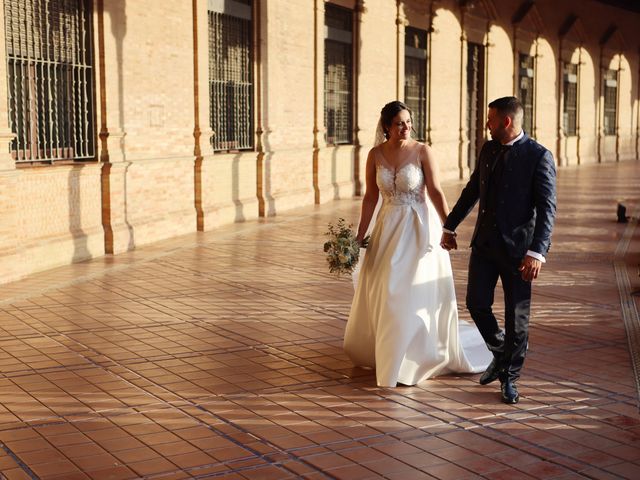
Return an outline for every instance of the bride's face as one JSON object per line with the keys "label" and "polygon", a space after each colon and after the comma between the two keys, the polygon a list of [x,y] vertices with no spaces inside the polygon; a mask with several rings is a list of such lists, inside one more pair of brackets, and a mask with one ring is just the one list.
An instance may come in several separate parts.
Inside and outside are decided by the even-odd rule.
{"label": "bride's face", "polygon": [[407,140],[411,138],[412,122],[411,117],[409,111],[405,110],[401,110],[393,119],[391,124],[388,128],[389,140]]}

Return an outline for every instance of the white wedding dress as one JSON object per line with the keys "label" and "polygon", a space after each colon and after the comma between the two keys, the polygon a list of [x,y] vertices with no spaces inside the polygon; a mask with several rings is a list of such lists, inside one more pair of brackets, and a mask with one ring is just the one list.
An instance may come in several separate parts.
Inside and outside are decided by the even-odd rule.
{"label": "white wedding dress", "polygon": [[492,357],[474,324],[458,320],[454,286],[449,253],[439,246],[442,229],[436,210],[426,195],[424,176],[417,154],[408,162],[395,170],[386,165],[379,147],[375,149],[376,179],[382,198],[382,202],[368,246],[362,259],[344,339],[344,350],[356,366],[375,368],[378,386],[395,387],[397,383],[413,385],[431,377],[448,372],[480,372],[486,368]]}

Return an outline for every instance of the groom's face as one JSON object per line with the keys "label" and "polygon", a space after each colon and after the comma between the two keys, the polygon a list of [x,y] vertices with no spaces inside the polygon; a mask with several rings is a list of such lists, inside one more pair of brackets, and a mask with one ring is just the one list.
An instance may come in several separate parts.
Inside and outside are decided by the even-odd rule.
{"label": "groom's face", "polygon": [[504,116],[499,113],[496,108],[488,108],[487,124],[486,125],[490,132],[492,139],[499,141],[502,141],[506,136],[506,124]]}

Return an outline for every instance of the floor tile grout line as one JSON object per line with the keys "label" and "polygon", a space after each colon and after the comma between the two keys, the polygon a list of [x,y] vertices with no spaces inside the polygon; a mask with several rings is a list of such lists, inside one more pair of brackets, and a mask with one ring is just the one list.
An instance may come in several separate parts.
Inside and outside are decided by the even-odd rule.
{"label": "floor tile grout line", "polygon": [[[602,392],[607,392],[608,396],[601,395],[597,398],[606,398],[619,397],[621,396],[631,401],[635,400],[635,398],[628,395],[621,394],[615,391],[610,391],[599,387],[598,389]],[[581,383],[577,383],[571,387],[574,389],[585,394],[590,394],[588,389],[593,387],[586,386]],[[542,378],[539,374],[535,377],[541,380],[549,383],[552,383],[547,380],[542,380],[543,376]],[[563,382],[556,382],[557,385],[564,385],[567,381]],[[566,400],[568,401],[575,402],[575,400]],[[534,386],[530,388],[535,388]]]}
{"label": "floor tile grout line", "polygon": [[[202,355],[203,353],[189,353],[190,354],[180,354],[180,356],[176,355],[167,354],[167,358],[193,358]],[[264,346],[258,345],[248,345],[245,347],[237,347],[232,351],[243,351],[255,349],[262,349]],[[215,349],[205,352],[204,354],[214,354],[218,352],[229,352],[229,349]],[[326,337],[323,339],[316,339],[302,342],[318,342],[322,341],[325,342],[331,340],[333,337]],[[266,349],[269,348],[276,348],[281,345],[271,344],[264,347]],[[118,361],[117,364],[124,363],[131,365],[136,363]],[[26,372],[23,374],[41,373],[37,370],[30,372]],[[19,376],[20,372],[16,375],[2,375],[12,377]],[[156,357],[152,361],[159,361],[160,359]],[[139,360],[140,363],[149,359],[144,360]],[[54,368],[65,368],[63,366]],[[131,359],[136,361],[139,359]],[[291,344],[290,342],[284,345]],[[283,359],[288,361],[290,359]],[[179,323],[185,323],[184,321]],[[131,328],[135,330],[135,327]],[[81,358],[86,358],[81,356]]]}
{"label": "floor tile grout line", "polygon": [[[196,319],[188,320],[184,319],[173,322],[166,322],[158,324],[151,324],[143,326],[137,326],[133,325],[120,330],[118,330],[125,333],[131,330],[136,330],[149,328],[164,327],[171,328],[187,324],[204,327],[210,327],[214,324],[200,319]],[[31,334],[23,339],[40,338],[52,338],[57,335],[61,335],[69,339],[69,335],[76,335],[88,333],[103,332],[111,331],[106,327],[99,329],[66,331],[62,332],[54,329],[53,331],[40,331],[36,327],[32,327],[37,333]],[[165,354],[167,356],[174,358],[179,355],[183,358],[186,356],[196,356],[204,354],[214,354],[219,352],[240,351],[244,351],[259,348],[265,344],[247,344],[231,348],[215,347],[207,351],[180,354]],[[266,345],[266,348],[276,347],[288,345],[299,345],[307,343],[312,343],[325,342],[333,339],[333,337],[323,337],[319,338],[277,342]],[[217,326],[221,331],[225,331],[233,334],[234,332],[223,326]]]}
{"label": "floor tile grout line", "polygon": [[636,402],[636,406],[640,411],[640,316],[634,299],[631,294],[631,285],[624,256],[626,255],[632,238],[640,220],[637,215],[640,214],[640,207],[635,210],[635,215],[631,217],[631,221],[626,226],[622,236],[619,241],[615,253],[615,259],[613,263],[618,291],[622,318],[625,329],[631,364],[635,382],[637,395]]}
{"label": "floor tile grout line", "polygon": [[[287,450],[283,450],[272,444],[272,443],[265,439],[250,433],[240,426],[231,420],[222,417],[199,406],[198,404],[186,399],[180,395],[173,392],[158,384],[152,380],[145,377],[142,377],[157,387],[178,398],[182,400],[186,405],[201,409],[203,411],[209,415],[211,415],[223,422],[241,431],[254,437],[262,443],[267,445],[276,450],[286,454]],[[103,368],[110,372],[114,376],[130,384],[135,388],[146,394],[156,398],[159,404],[165,404],[172,408],[176,408],[181,411],[188,416],[192,418],[197,422],[202,423],[196,418],[191,415],[187,412],[185,412],[184,408],[176,405],[173,405],[169,402],[158,397],[157,396],[134,384],[117,373],[110,371],[108,367],[98,367]],[[250,451],[249,448],[239,443],[234,439],[232,437],[228,437],[225,433],[220,431],[212,426],[206,424],[202,424],[205,426],[212,429],[218,433],[222,435],[229,440]],[[66,338],[70,341],[79,345],[86,349],[86,350],[93,351],[93,349],[74,340],[67,337]],[[128,370],[132,373],[139,376],[140,375],[132,371],[119,363],[112,360],[115,365],[121,368]],[[268,459],[264,458],[264,455],[259,452],[255,451],[254,454],[260,458],[263,458],[266,462]],[[456,423],[450,422],[443,422],[456,428],[462,428],[460,427],[456,427]],[[293,457],[299,461],[305,461],[301,458],[299,458],[294,455]],[[464,419],[460,417],[460,423],[464,423]],[[384,436],[389,435],[388,433],[380,432]],[[313,468],[323,473],[325,473],[318,470],[314,465]],[[98,354],[107,357],[109,359],[108,355]],[[316,405],[322,407],[322,405],[316,403]],[[481,426],[481,424],[476,423],[477,426]],[[64,339],[66,335],[61,335]],[[408,426],[409,431],[412,428]],[[198,402],[201,403],[202,399]],[[210,398],[209,396],[204,398]],[[419,410],[413,409],[417,411]],[[440,409],[442,413],[443,411]],[[312,419],[309,420],[313,421]]]}
{"label": "floor tile grout line", "polygon": [[[581,463],[586,467],[590,467],[608,475],[615,475],[604,468],[597,465],[593,465],[584,461],[569,456],[563,453],[554,451],[546,446],[537,444],[518,437],[516,437],[518,441],[526,443],[531,447],[546,451],[553,454],[557,457],[560,457]],[[549,457],[525,450],[520,447],[514,447],[518,450],[522,451],[527,454],[536,457],[541,460],[547,462],[552,463],[564,469],[568,469],[567,466],[560,462],[556,461]],[[481,431],[479,434],[486,438],[500,443],[508,447],[514,448],[509,442],[497,439],[496,436],[487,435],[486,433]],[[527,474],[526,465],[522,467],[515,466],[511,467],[526,474]],[[491,430],[501,436],[506,434],[498,430],[488,427]],[[589,476],[588,478],[595,480],[598,480],[600,477]],[[624,478],[616,475],[617,478],[620,480],[625,480]],[[620,459],[620,463],[624,463],[625,459]],[[558,437],[559,440],[563,440],[563,437]],[[581,474],[584,472],[578,472]]]}
{"label": "floor tile grout line", "polygon": [[[615,346],[621,342],[614,340],[609,340],[600,338],[596,335],[590,334],[580,334],[573,331],[563,332],[560,334],[556,334],[563,337],[567,337],[573,339],[580,339],[591,342],[595,344],[595,348],[606,346]],[[532,322],[531,328],[539,330],[550,331],[554,331],[555,326],[551,324],[540,324],[536,322]]]}
{"label": "floor tile grout line", "polygon": [[[287,449],[281,449],[272,445],[269,445],[281,452],[290,454],[298,461],[304,460],[297,455],[298,452],[303,453],[303,449],[312,449],[320,446],[337,445],[341,443],[346,443],[354,441],[359,442],[357,441],[369,440],[375,438],[382,438],[394,437],[400,433],[416,430],[408,426],[407,430],[394,431],[389,433],[381,432],[380,434],[351,438],[347,440],[343,440],[334,442],[326,442],[321,445],[317,445],[306,447]],[[457,427],[455,423],[451,422],[446,422],[447,424],[455,427],[459,430],[473,430],[478,427],[492,428],[492,425],[496,425],[504,423],[511,423],[513,420],[506,418],[502,421],[491,424],[482,424],[472,428]],[[166,405],[172,408],[176,408],[183,411],[179,406],[170,404],[170,402],[162,401],[157,404],[160,405]],[[428,436],[437,436],[446,434],[451,432],[446,432],[442,434],[438,433],[427,433]],[[140,411],[141,414],[153,411],[160,411],[160,409],[152,410]],[[182,401],[187,407],[192,406],[189,401]],[[558,452],[552,452],[557,455],[567,456]],[[230,422],[231,424],[240,430],[242,430],[231,421]],[[226,465],[231,462],[218,462],[222,464]],[[530,418],[538,418],[532,414]],[[47,424],[38,425],[39,428]],[[63,421],[59,422],[53,422],[56,423],[66,423]],[[553,408],[550,404],[547,408]],[[259,436],[255,438],[262,440]],[[424,431],[421,427],[418,430]],[[557,438],[562,439],[562,436]],[[322,452],[317,455],[323,454]],[[126,412],[122,413],[126,415]],[[26,428],[32,428],[31,426]],[[266,439],[264,441],[269,442]],[[278,462],[274,462],[276,465]],[[192,416],[187,413],[187,415]],[[498,432],[502,434],[499,430]],[[207,478],[206,476],[202,478]]]}
{"label": "floor tile grout line", "polygon": [[[289,211],[290,215],[269,223],[258,220],[253,221],[249,226],[248,222],[241,231],[221,232],[215,232],[214,239],[206,241],[198,237],[186,245],[182,244],[177,247],[167,249],[138,260],[134,259],[131,263],[117,266],[104,265],[104,260],[120,255],[133,255],[136,251],[125,252],[121,254],[109,256],[106,255],[85,261],[56,268],[64,269],[76,265],[85,265],[96,268],[96,272],[75,276],[72,280],[60,281],[55,284],[49,284],[45,287],[19,295],[15,295],[0,299],[0,307],[16,301],[25,299],[89,281],[99,279],[112,273],[116,273],[172,255],[179,251],[199,247],[212,248],[211,245],[223,239],[227,239],[231,242],[237,237],[247,233],[259,230],[274,228],[299,221],[301,216]],[[151,244],[142,246],[138,251],[152,250],[159,246],[155,242]],[[20,282],[28,281],[28,277],[6,285],[9,287]],[[202,232],[194,232],[184,235],[202,237]],[[321,212],[314,212],[311,216],[322,216]],[[53,269],[46,274],[55,275]],[[180,237],[173,237],[172,241],[179,240]],[[102,261],[103,265],[98,264]]]}
{"label": "floor tile grout line", "polygon": [[[325,447],[329,445],[337,445],[341,443],[360,442],[377,438],[391,438],[395,441],[398,434],[405,432],[415,431],[417,428],[407,425],[407,429],[391,432],[387,432],[379,431],[378,434],[352,438],[331,442],[324,442],[320,445],[318,444],[306,447],[286,449],[285,451],[294,455],[302,460],[301,456],[296,455],[297,452],[301,452],[305,449],[310,450],[320,447]],[[442,420],[442,423],[452,427],[457,430],[466,430],[466,428],[456,425],[459,423],[465,423],[469,421],[461,418],[459,422],[451,422]],[[301,397],[302,399],[310,402],[322,408],[326,408],[321,404],[313,401],[305,397]],[[325,455],[327,452],[318,452],[320,453],[310,455],[310,457]],[[438,436],[438,434],[427,433],[427,436]],[[406,408],[408,406],[395,401],[394,402]],[[418,427],[417,430],[426,433],[424,429]],[[407,465],[412,466],[407,463],[399,459],[395,459]],[[390,397],[377,396],[388,400]],[[303,417],[313,422],[313,418]],[[396,421],[400,421],[390,417],[386,417]],[[330,452],[339,455],[337,451]],[[374,447],[366,446],[366,448],[376,448]],[[441,412],[448,413],[441,409],[440,409]],[[375,427],[369,427],[371,428],[375,430]],[[470,473],[476,473],[470,470]]]}
{"label": "floor tile grout line", "polygon": [[[107,366],[95,363],[93,360],[89,359],[83,355],[80,355],[80,358],[84,358],[84,359],[92,362],[96,368],[109,369],[109,367]],[[147,380],[148,381],[153,381],[144,376],[134,372],[138,376]],[[76,340],[70,339],[64,335],[60,334],[63,338],[67,338],[67,340],[71,340],[74,343],[78,343]],[[303,389],[309,388],[309,384],[299,386]],[[115,365],[121,365],[123,363],[112,360]],[[264,390],[267,391],[274,387],[268,387]],[[111,372],[113,374],[117,375],[117,373]],[[277,391],[280,391],[279,387]],[[321,381],[325,382],[326,380]],[[289,361],[288,359],[285,360]]]}
{"label": "floor tile grout line", "polygon": [[[160,404],[164,404],[170,407],[178,410],[199,424],[213,431],[229,441],[252,453],[255,457],[260,458],[270,464],[274,463],[263,454],[256,450],[243,444],[224,432],[216,428],[212,425],[206,424],[186,411],[184,407],[177,406],[163,399],[143,388],[136,385],[116,372],[111,371],[106,366],[105,370],[115,377],[130,385],[135,389],[155,399]],[[197,403],[185,398],[148,378],[142,377],[158,388],[175,397],[181,401],[187,406],[201,410],[206,414],[254,438],[261,443],[286,455],[286,451],[281,449],[267,441],[251,433],[241,426],[214,413],[202,407]],[[126,370],[135,375],[140,375],[126,367],[121,365],[114,361],[115,365]],[[95,351],[89,347],[71,339],[67,339],[91,351]],[[307,464],[319,473],[326,476],[326,473],[311,464]],[[306,464],[303,459],[296,459]],[[108,358],[108,355],[98,354]],[[336,477],[330,476],[326,477],[333,479]]]}
{"label": "floor tile grout line", "polygon": [[[19,456],[10,449],[4,442],[0,442],[0,447],[7,455],[13,459],[22,471],[32,479],[30,480],[40,480],[40,477],[33,472],[19,457]],[[0,477],[1,478],[5,478],[4,477]]]}
{"label": "floor tile grout line", "polygon": [[640,207],[638,207],[635,212],[635,215],[631,217],[631,221],[626,224],[625,228],[621,237],[617,244],[613,260],[619,260],[623,258],[626,254],[635,230],[640,220],[638,217],[640,214]]}
{"label": "floor tile grout line", "polygon": [[[217,282],[231,286],[240,286],[244,291],[258,292],[265,297],[279,300],[287,303],[305,307],[316,313],[327,313],[327,309],[320,307],[308,302],[296,300],[284,295],[280,295],[268,290],[262,289],[258,287],[248,285],[242,282],[232,282],[219,278],[215,274],[211,274],[203,272],[199,272],[198,274],[204,277],[214,280]],[[193,272],[193,271],[181,265],[174,265],[175,268],[182,269],[187,272]],[[335,314],[344,317],[340,312],[335,312]]]}
{"label": "floor tile grout line", "polygon": [[[631,294],[631,286],[627,270],[626,262],[621,259],[617,259],[614,263],[617,287],[619,292],[622,318],[625,328],[631,364],[635,382],[637,395],[636,402],[636,407],[640,410],[640,316],[634,299]],[[628,225],[622,238],[619,245],[623,245],[615,252],[621,257],[625,255],[632,236],[638,222],[637,218]]]}
{"label": "floor tile grout line", "polygon": [[[558,300],[563,300],[569,303],[582,305],[604,310],[615,310],[617,307],[613,304],[604,304],[586,301],[566,296],[545,292],[536,292],[536,297],[546,298],[550,298]],[[607,265],[611,264],[609,262]]]}
{"label": "floor tile grout line", "polygon": [[[32,310],[60,308],[60,307],[93,306],[98,307],[104,305],[109,305],[121,303],[128,303],[132,302],[144,304],[145,301],[155,302],[157,300],[174,300],[184,298],[188,294],[191,298],[210,297],[212,292],[205,291],[193,293],[192,289],[184,292],[178,291],[173,291],[176,293],[150,293],[144,296],[126,297],[116,300],[97,299],[92,301],[75,301],[65,302],[64,306],[59,301],[54,302],[37,304],[6,307],[2,309],[7,312],[18,311],[24,311],[28,312]],[[226,286],[233,287],[244,284],[229,280],[221,281],[216,279],[217,282]],[[318,281],[303,285],[309,287],[323,285],[327,283]],[[223,290],[223,294],[234,290],[232,287],[227,290]],[[325,307],[321,307],[326,310],[330,310]],[[244,289],[249,291],[249,288]]]}
{"label": "floor tile grout line", "polygon": [[[303,302],[284,296],[276,294],[270,291],[250,286],[240,282],[231,282],[227,280],[221,279],[214,275],[203,273],[199,273],[199,275],[214,280],[219,283],[224,284],[237,289],[239,286],[243,291],[252,292],[258,292],[265,297],[278,300],[278,301],[306,308],[311,312],[327,315],[336,319],[342,319],[343,313],[334,310],[316,306],[308,302]],[[141,303],[158,312],[163,314],[168,312],[159,310],[155,307],[139,301],[129,299],[125,302]],[[169,325],[178,325],[184,322],[190,322],[186,319],[181,319],[174,322],[171,321],[163,322]],[[52,306],[40,306],[36,307],[31,307],[31,309],[41,308],[55,314],[55,312],[51,311]],[[174,268],[189,272],[193,271],[180,265],[174,265]],[[180,298],[181,294],[170,297],[158,297],[158,299],[171,298]],[[169,307],[164,306],[164,308],[176,312],[176,310]],[[68,307],[79,313],[83,313],[74,309],[72,306]],[[209,312],[203,311],[203,315]],[[110,304],[106,301],[105,304]],[[133,326],[130,328],[137,328]]]}
{"label": "floor tile grout line", "polygon": [[[218,466],[233,467],[233,473],[254,471],[269,466],[277,467],[281,469],[286,470],[294,474],[297,473],[292,471],[279,461],[273,462],[265,462],[264,464],[234,467],[233,464],[256,458],[256,456],[232,460],[227,462],[223,461],[219,461],[212,464],[181,468],[177,470],[158,473],[144,476],[143,480],[159,480],[178,473],[186,473],[190,475],[196,480],[219,477],[228,475],[230,471],[225,471],[210,473],[198,474],[197,470]],[[338,480],[331,476],[327,476],[325,472],[320,471],[319,473],[330,479]]]}
{"label": "floor tile grout line", "polygon": [[[384,433],[362,437],[352,438],[331,442],[325,442],[322,446],[338,445],[342,443],[360,442],[376,438],[395,438],[390,443],[397,440],[396,435],[406,432],[415,431],[415,427],[389,433]],[[469,428],[459,427],[453,422],[444,422],[448,425],[456,427],[456,430],[467,430],[473,432],[478,428],[489,428],[501,434],[504,434],[499,430],[495,430],[495,425],[514,422],[511,418],[506,418],[502,421],[493,423],[494,424],[480,424],[469,419],[459,423],[477,423],[474,427]],[[561,452],[557,452],[547,448],[539,447],[535,444],[527,441],[531,446],[545,449],[557,456],[569,459],[573,458]],[[544,461],[549,461],[564,468],[565,467],[562,463],[556,462],[547,458],[534,453],[526,452]],[[436,433],[429,433],[421,428],[417,429],[428,434],[427,437],[434,437],[438,438],[452,432]],[[304,450],[312,450],[318,446],[301,447],[287,450],[290,451],[297,451],[301,453]],[[320,456],[326,454],[324,451],[310,456]],[[364,448],[375,448],[377,444],[372,446],[364,445]],[[484,437],[497,441],[494,437],[486,436]],[[437,451],[432,451],[431,454],[438,456]],[[580,461],[586,466],[593,466],[585,462]],[[510,446],[507,442],[499,442],[505,445]],[[449,460],[445,457],[439,457],[446,461]],[[530,418],[539,418],[532,414]],[[563,437],[558,436],[559,441],[563,440]],[[454,443],[448,442],[453,446],[458,446]],[[332,453],[340,453],[340,451],[333,451]],[[611,473],[601,469],[600,470],[606,473]],[[625,460],[620,458],[621,463]],[[395,459],[402,462],[402,459]],[[469,472],[475,473],[473,470]],[[549,408],[554,408],[550,405]],[[518,439],[522,441],[527,440]]]}

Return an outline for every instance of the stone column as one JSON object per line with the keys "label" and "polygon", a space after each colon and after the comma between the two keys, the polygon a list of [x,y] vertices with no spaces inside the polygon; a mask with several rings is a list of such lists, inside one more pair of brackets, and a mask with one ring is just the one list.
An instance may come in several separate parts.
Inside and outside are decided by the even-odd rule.
{"label": "stone column", "polygon": [[98,47],[97,64],[98,105],[100,130],[99,137],[99,159],[102,164],[101,180],[102,190],[102,220],[105,238],[105,254],[115,254],[130,250],[135,247],[134,231],[127,218],[127,200],[126,177],[130,163],[126,161],[125,146],[126,133],[123,128],[123,44],[127,29],[124,2],[110,1],[105,5],[104,0],[98,0],[96,38]]}

